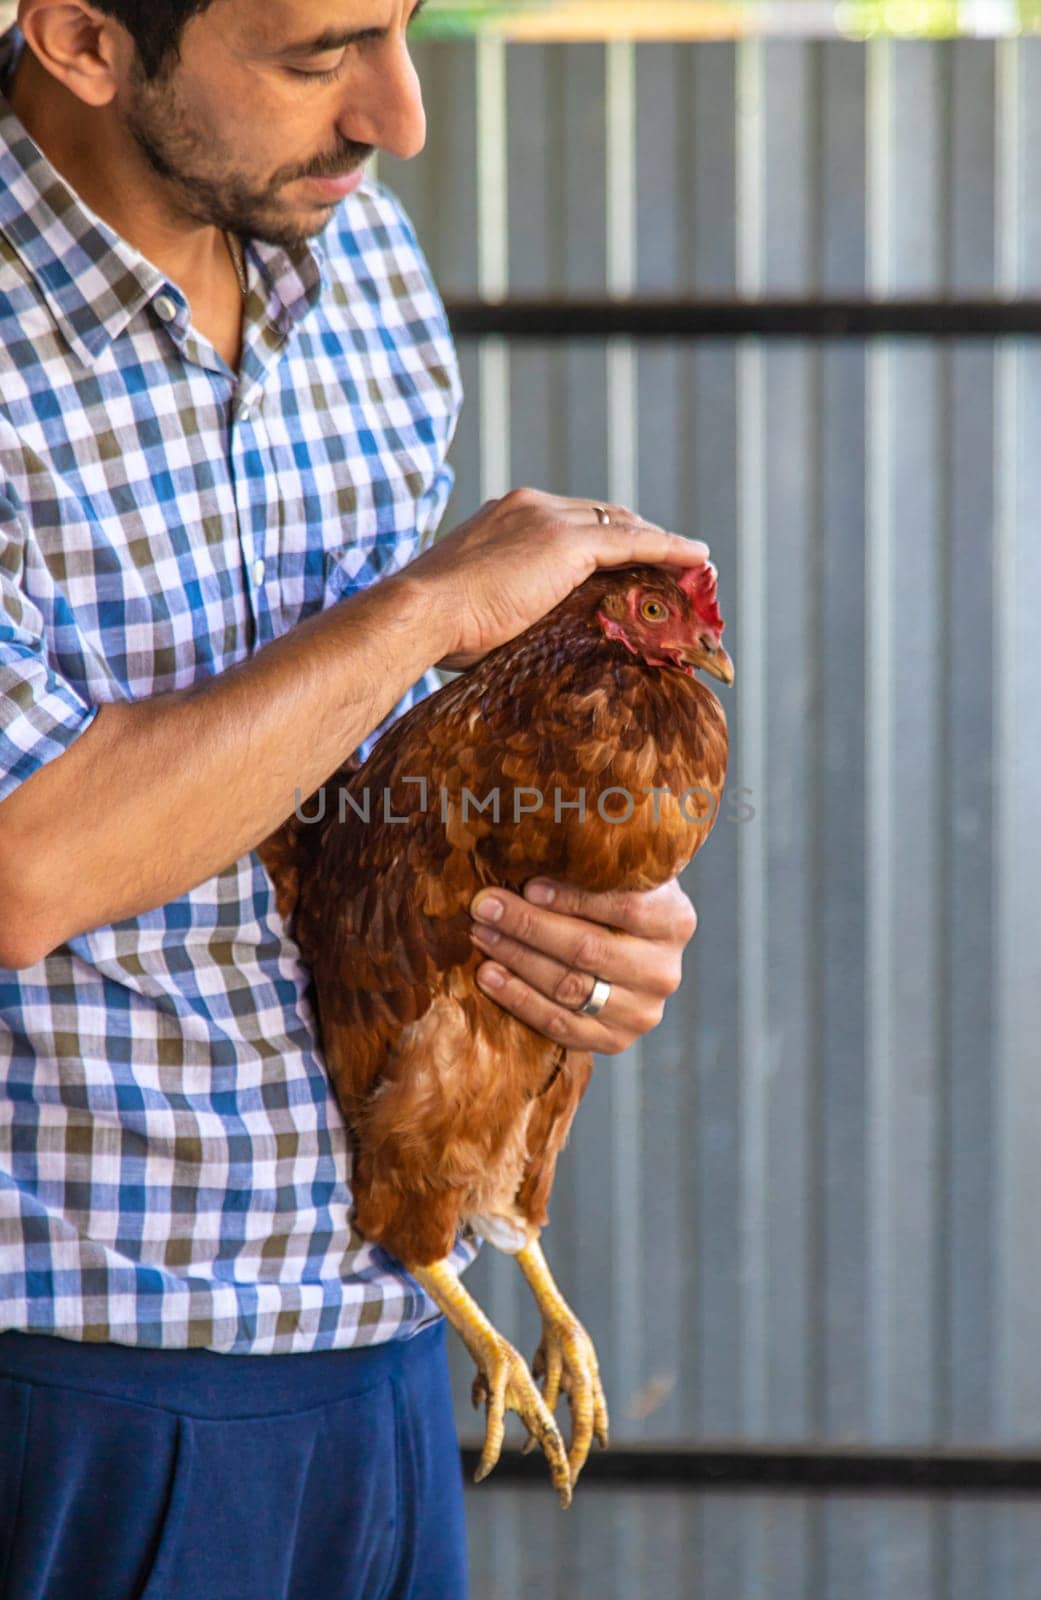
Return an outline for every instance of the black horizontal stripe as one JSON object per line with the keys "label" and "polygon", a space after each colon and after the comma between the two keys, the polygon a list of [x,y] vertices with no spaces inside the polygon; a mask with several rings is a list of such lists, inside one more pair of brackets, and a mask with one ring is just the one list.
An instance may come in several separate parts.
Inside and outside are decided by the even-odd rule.
{"label": "black horizontal stripe", "polygon": [[447,303],[449,318],[457,338],[499,336],[514,339],[566,340],[621,337],[637,339],[765,339],[986,338],[1041,336],[1041,299],[1002,300],[998,299],[884,300],[790,299],[727,300],[645,299],[508,299],[502,302],[454,299]]}
{"label": "black horizontal stripe", "polygon": [[[614,1448],[604,1452],[594,1446],[582,1475],[581,1487],[623,1489],[643,1488],[804,1491],[842,1493],[873,1490],[894,1493],[975,1494],[1041,1494],[1041,1455],[980,1449],[922,1451],[813,1447]],[[546,1465],[539,1452],[523,1457],[518,1450],[507,1450],[483,1487],[549,1484]],[[463,1468],[468,1481],[474,1476],[480,1453],[477,1447],[463,1447]]]}

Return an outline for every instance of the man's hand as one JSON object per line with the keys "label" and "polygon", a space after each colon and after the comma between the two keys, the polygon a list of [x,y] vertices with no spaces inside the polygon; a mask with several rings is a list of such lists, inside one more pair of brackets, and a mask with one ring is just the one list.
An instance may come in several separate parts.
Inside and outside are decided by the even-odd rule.
{"label": "man's hand", "polygon": [[443,536],[396,577],[416,586],[423,597],[427,613],[447,640],[447,651],[437,664],[455,670],[471,665],[492,649],[512,639],[549,612],[598,568],[640,563],[690,567],[708,559],[708,545],[658,528],[624,507],[609,505],[607,525],[601,523],[593,502],[550,495],[531,489],[519,489],[485,505],[464,524]]}
{"label": "man's hand", "polygon": [[[541,1034],[566,1047],[610,1055],[620,1053],[661,1021],[665,1001],[679,987],[683,952],[698,924],[693,905],[674,879],[654,891],[593,894],[538,878],[527,885],[522,898],[504,889],[482,890],[470,904],[475,923],[471,937],[480,950],[492,958],[478,968],[478,983],[485,993]],[[579,1009],[589,998],[596,977],[612,985],[609,999],[597,1017],[581,1015]]]}

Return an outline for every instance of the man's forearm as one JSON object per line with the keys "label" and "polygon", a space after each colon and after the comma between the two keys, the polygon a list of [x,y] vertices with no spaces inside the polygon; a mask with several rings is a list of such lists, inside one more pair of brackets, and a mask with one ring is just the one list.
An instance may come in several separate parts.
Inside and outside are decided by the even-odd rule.
{"label": "man's forearm", "polygon": [[425,606],[422,588],[410,579],[394,578],[305,622],[248,661],[205,683],[136,703],[106,705],[71,748],[24,783],[0,808],[0,965],[26,966],[72,935],[158,907],[203,881],[257,845],[292,812],[296,788],[307,795],[333,772],[447,648],[437,607]]}

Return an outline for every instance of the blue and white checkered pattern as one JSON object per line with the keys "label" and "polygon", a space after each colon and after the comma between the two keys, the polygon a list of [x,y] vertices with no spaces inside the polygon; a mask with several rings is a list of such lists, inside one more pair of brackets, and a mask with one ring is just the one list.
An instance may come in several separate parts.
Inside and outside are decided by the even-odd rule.
{"label": "blue and white checkered pattern", "polygon": [[[401,568],[435,532],[452,484],[445,458],[462,398],[443,309],[407,220],[391,196],[371,183],[346,202],[320,242],[291,252],[250,243],[246,346],[239,375],[193,330],[184,293],[90,212],[67,188],[0,98],[0,800],[74,742],[105,702],[144,699],[221,673],[313,613]],[[0,1327],[46,1331],[81,1340],[264,1353],[351,1346],[411,1335],[434,1309],[401,1268],[350,1231],[349,1139],[321,1061],[305,969],[276,912],[270,879],[253,853],[167,906],[76,938],[29,971],[0,971]],[[0,85],[14,60],[16,35],[0,40]],[[397,715],[434,685],[421,682],[393,713]]]}

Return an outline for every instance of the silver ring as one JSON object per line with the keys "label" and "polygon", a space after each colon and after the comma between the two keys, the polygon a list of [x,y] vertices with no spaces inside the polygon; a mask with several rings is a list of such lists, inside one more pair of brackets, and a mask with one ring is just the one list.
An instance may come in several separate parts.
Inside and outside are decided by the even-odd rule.
{"label": "silver ring", "polygon": [[579,1014],[593,1016],[598,1015],[604,1008],[610,997],[612,986],[608,981],[596,977],[591,994],[583,1005],[579,1009]]}
{"label": "silver ring", "polygon": [[594,505],[592,508],[599,522],[603,526],[609,526],[611,521],[610,516],[606,508],[600,505]]}

